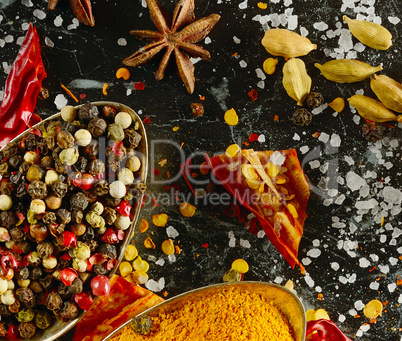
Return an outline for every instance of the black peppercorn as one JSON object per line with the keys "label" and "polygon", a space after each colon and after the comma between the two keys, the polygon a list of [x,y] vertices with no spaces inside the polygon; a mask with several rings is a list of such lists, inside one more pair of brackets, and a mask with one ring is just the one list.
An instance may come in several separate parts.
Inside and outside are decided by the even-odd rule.
{"label": "black peppercorn", "polygon": [[23,179],[23,177],[21,173],[19,172],[13,172],[10,176],[10,181],[15,184],[19,184]]}
{"label": "black peppercorn", "polygon": [[29,133],[26,138],[25,143],[25,149],[29,151],[32,151],[36,149],[37,144],[41,138],[41,137],[35,134],[31,133]]}
{"label": "black peppercorn", "polygon": [[105,134],[107,128],[107,124],[105,120],[101,118],[93,118],[89,123],[88,127],[88,131],[95,137],[99,137]]}
{"label": "black peppercorn", "polygon": [[376,142],[381,139],[382,139],[385,128],[382,124],[374,122],[365,122],[362,126],[362,134],[365,139],[371,142]]}
{"label": "black peppercorn", "polygon": [[16,314],[20,311],[21,305],[21,304],[18,300],[14,300],[16,301],[12,304],[8,306],[9,310],[14,314]]}
{"label": "black peppercorn", "polygon": [[41,267],[36,267],[32,269],[30,273],[30,279],[35,280],[39,280],[42,276],[43,272]]}
{"label": "black peppercorn", "polygon": [[97,106],[96,106],[91,103],[85,103],[78,111],[78,118],[85,123],[87,123],[94,118],[98,117],[99,116],[99,112]]}
{"label": "black peppercorn", "polygon": [[23,162],[23,160],[22,156],[18,155],[11,157],[8,161],[9,165],[14,169],[18,169],[19,165]]}
{"label": "black peppercorn", "polygon": [[9,177],[11,173],[10,172],[10,168],[8,163],[6,162],[5,162],[0,165],[0,174],[3,178],[8,177]]}
{"label": "black peppercorn", "polygon": [[50,274],[48,274],[44,277],[39,279],[40,284],[41,283],[45,290],[46,290],[51,287],[55,280],[53,276]]}
{"label": "black peppercorn", "polygon": [[31,164],[25,161],[23,161],[20,165],[18,170],[19,170],[20,173],[25,174],[26,174],[31,165]]}
{"label": "black peppercorn", "polygon": [[77,304],[73,302],[66,301],[65,303],[64,301],[62,308],[56,311],[55,314],[60,318],[64,320],[67,320],[74,319],[78,316],[79,312],[79,310]]}
{"label": "black peppercorn", "polygon": [[60,161],[58,157],[57,157],[54,159],[55,163],[55,170],[60,174],[65,174],[66,172],[66,165],[65,165]]}
{"label": "black peppercorn", "polygon": [[90,174],[95,176],[101,174],[105,172],[105,164],[99,159],[95,159],[90,162],[88,167],[88,171]]}
{"label": "black peppercorn", "polygon": [[294,124],[298,125],[299,126],[306,126],[310,124],[312,120],[312,115],[309,111],[304,108],[298,108],[293,114],[292,120]]}
{"label": "black peppercorn", "polygon": [[8,229],[17,223],[18,220],[14,212],[10,211],[4,211],[0,214],[0,218],[1,226],[5,227]]}
{"label": "black peppercorn", "polygon": [[82,155],[86,158],[92,160],[90,159],[94,159],[98,156],[99,150],[99,145],[98,141],[94,140],[92,140],[88,146],[82,148]]}
{"label": "black peppercorn", "polygon": [[29,287],[35,294],[39,294],[40,293],[44,291],[42,290],[44,290],[42,285],[41,285],[39,281],[35,280],[30,282]]}
{"label": "black peppercorn", "polygon": [[87,226],[86,229],[85,233],[81,236],[82,241],[87,242],[94,239],[95,237],[95,233],[94,229],[90,226]]}
{"label": "black peppercorn", "polygon": [[53,192],[57,197],[62,198],[67,194],[68,188],[67,184],[61,181],[55,181],[51,186]]}
{"label": "black peppercorn", "polygon": [[108,119],[113,121],[117,113],[117,111],[114,107],[110,106],[104,106],[102,110],[103,116]]}
{"label": "black peppercorn", "polygon": [[70,200],[70,203],[71,209],[76,210],[84,210],[87,208],[88,204],[88,200],[85,194],[81,192],[80,192],[73,194]]}
{"label": "black peppercorn", "polygon": [[39,310],[35,315],[34,320],[35,325],[39,328],[42,329],[46,329],[50,326],[52,322],[52,318],[51,314],[47,311],[43,310]]}
{"label": "black peppercorn", "polygon": [[99,253],[100,253],[105,257],[109,259],[113,259],[117,258],[117,250],[115,246],[111,244],[101,244],[99,247]]}
{"label": "black peppercorn", "polygon": [[30,288],[26,288],[20,287],[15,292],[15,294],[18,300],[24,303],[26,303],[34,299],[34,294]]}
{"label": "black peppercorn", "polygon": [[48,294],[46,301],[46,307],[50,310],[54,311],[60,309],[63,303],[63,301],[61,297],[57,292],[53,291]]}
{"label": "black peppercorn", "polygon": [[318,92],[310,92],[306,98],[305,102],[307,107],[313,109],[318,107],[324,103],[324,99],[322,94]]}
{"label": "black peppercorn", "polygon": [[88,162],[86,158],[82,156],[80,156],[75,164],[72,166],[75,171],[83,173],[84,171],[85,173],[88,163]]}
{"label": "black peppercorn", "polygon": [[74,134],[76,131],[76,126],[73,124],[69,122],[65,121],[63,121],[60,127],[61,129],[61,130],[69,132],[70,134]]}
{"label": "black peppercorn", "polygon": [[10,235],[12,240],[17,241],[21,241],[25,239],[26,237],[26,235],[23,229],[23,227],[19,226],[10,230]]}
{"label": "black peppercorn", "polygon": [[23,183],[18,184],[16,189],[15,191],[15,195],[17,198],[21,198],[27,195],[27,189],[26,191],[27,185],[25,182],[21,182]]}
{"label": "black peppercorn", "polygon": [[10,158],[13,156],[17,155],[19,152],[19,146],[16,144],[18,143],[9,143],[2,149],[2,153],[4,158]]}
{"label": "black peppercorn", "polygon": [[28,187],[28,193],[32,198],[33,199],[44,199],[47,195],[47,187],[45,183],[39,180],[34,180],[36,181],[31,182]]}
{"label": "black peppercorn", "polygon": [[73,210],[72,213],[72,221],[78,224],[82,222],[83,218],[83,216],[84,216],[82,211],[78,210]]}
{"label": "black peppercorn", "polygon": [[128,148],[136,148],[139,144],[142,138],[141,134],[140,134],[133,129],[126,129],[125,132],[125,137],[123,141],[125,146]]}
{"label": "black peppercorn", "polygon": [[32,322],[21,322],[18,326],[18,331],[22,339],[29,339],[33,337],[35,335],[36,331],[36,327],[34,323]]}
{"label": "black peppercorn", "polygon": [[108,271],[102,264],[96,264],[95,266],[94,264],[93,271],[98,275],[105,275],[109,272]]}
{"label": "black peppercorn", "polygon": [[49,242],[42,242],[38,244],[36,250],[39,255],[43,260],[43,258],[47,258],[53,253],[54,249],[53,244]]}
{"label": "black peppercorn", "polygon": [[63,224],[68,224],[71,220],[71,214],[68,210],[64,209],[59,209],[56,213],[57,221]]}
{"label": "black peppercorn", "polygon": [[53,136],[49,136],[44,139],[47,146],[49,150],[54,150],[54,149],[56,145],[55,137]]}
{"label": "black peppercorn", "polygon": [[92,190],[92,192],[98,196],[103,196],[109,193],[109,183],[105,180],[101,180],[95,184],[91,190]]}
{"label": "black peppercorn", "polygon": [[109,195],[107,196],[106,197],[106,202],[108,206],[114,207],[118,205],[121,201],[122,200],[118,198],[114,198]]}
{"label": "black peppercorn", "polygon": [[51,225],[55,223],[56,221],[56,216],[54,212],[48,211],[47,213],[46,211],[42,218],[42,221],[47,225]]}
{"label": "black peppercorn", "polygon": [[18,279],[23,280],[28,279],[29,277],[30,272],[28,268],[29,267],[23,267],[23,269],[22,267],[18,273]]}
{"label": "black peppercorn", "polygon": [[61,131],[57,136],[57,143],[60,148],[65,149],[70,148],[74,146],[74,138],[70,132],[66,131]]}
{"label": "black peppercorn", "polygon": [[11,182],[6,180],[0,182],[0,190],[1,194],[8,195],[12,194],[11,193]]}
{"label": "black peppercorn", "polygon": [[48,155],[46,156],[41,159],[41,163],[44,168],[53,168],[54,166],[54,159],[50,156]]}

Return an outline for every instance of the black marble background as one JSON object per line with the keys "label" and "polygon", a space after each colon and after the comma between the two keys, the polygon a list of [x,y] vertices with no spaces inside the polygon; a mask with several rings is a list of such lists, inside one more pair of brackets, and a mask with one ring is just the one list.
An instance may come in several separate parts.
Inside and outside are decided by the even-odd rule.
{"label": "black marble background", "polygon": [[[57,112],[54,100],[58,94],[64,94],[70,105],[76,104],[60,87],[60,82],[69,87],[75,95],[86,93],[85,101],[109,100],[124,103],[152,121],[146,125],[149,143],[155,147],[150,156],[147,196],[156,198],[165,192],[162,185],[154,182],[167,179],[167,170],[173,175],[177,174],[182,157],[195,152],[222,153],[229,144],[246,142],[250,133],[264,134],[266,141],[249,144],[256,150],[278,150],[306,146],[319,152],[312,155],[323,164],[328,161],[343,179],[350,169],[362,174],[366,170],[376,170],[379,179],[390,176],[389,185],[401,189],[401,128],[385,130],[385,137],[399,140],[399,145],[388,160],[394,164],[390,170],[368,161],[368,148],[374,145],[363,138],[361,131],[362,122],[356,124],[348,106],[335,118],[329,108],[315,116],[308,127],[297,127],[289,120],[297,105],[287,95],[282,85],[282,67],[285,61],[280,57],[276,73],[266,78],[264,90],[257,87],[259,79],[255,72],[269,56],[260,43],[264,33],[260,23],[251,19],[257,14],[282,13],[285,8],[282,1],[278,4],[270,3],[267,10],[258,9],[256,1],[249,1],[246,9],[239,9],[240,1],[196,1],[196,19],[216,13],[222,17],[210,34],[211,43],[202,45],[210,51],[212,59],[195,63],[196,86],[193,95],[188,94],[173,68],[167,71],[165,79],[157,83],[154,78],[157,64],[131,69],[130,81],[116,80],[115,74],[123,59],[145,44],[129,35],[131,29],[155,29],[140,0],[121,1],[92,1],[96,25],[92,28],[80,24],[77,29],[66,30],[74,18],[67,1],[61,0],[55,12],[46,11],[46,1],[31,1],[4,1],[0,2],[0,39],[12,34],[14,41],[0,48],[1,62],[11,65],[18,51],[17,38],[25,35],[20,24],[34,22],[41,38],[43,59],[48,75],[43,84],[50,92],[50,99],[38,101],[36,112],[45,117]],[[311,288],[298,269],[291,269],[267,238],[257,238],[235,219],[224,215],[225,206],[199,203],[194,218],[185,218],[180,215],[177,203],[161,203],[155,207],[149,199],[139,217],[150,221],[153,214],[168,213],[169,223],[181,233],[175,240],[183,251],[171,264],[158,247],[166,237],[165,229],[152,227],[143,235],[137,230],[134,239],[141,256],[147,260],[150,255],[165,259],[165,266],[159,266],[150,261],[149,277],[157,281],[163,276],[168,298],[187,290],[222,281],[222,277],[236,258],[244,258],[250,266],[250,271],[244,275],[246,280],[276,281],[284,284],[289,279],[294,281],[296,291],[308,309],[324,308],[336,324],[352,339],[362,324],[369,322],[359,310],[360,319],[348,314],[357,300],[365,303],[374,298],[389,302],[382,317],[356,340],[401,340],[402,313],[398,303],[402,294],[400,285],[391,293],[386,286],[399,280],[401,260],[395,265],[389,265],[389,257],[400,258],[397,248],[402,244],[399,236],[396,245],[388,245],[393,230],[384,230],[368,213],[351,233],[348,228],[338,229],[331,226],[334,215],[347,224],[355,214],[356,193],[350,193],[345,186],[339,190],[348,196],[342,205],[324,205],[325,197],[313,191],[308,206],[305,228],[299,251],[299,258],[303,260],[310,249],[318,248],[323,253],[306,266],[307,276],[315,282]],[[339,96],[347,99],[360,88],[373,97],[368,81],[354,84],[337,84],[325,80],[314,66],[315,62],[323,63],[331,58],[325,56],[323,48],[337,48],[337,38],[324,41],[319,37],[326,33],[314,30],[313,23],[325,21],[332,30],[343,14],[355,17],[351,9],[341,13],[342,1],[295,1],[292,5],[300,26],[309,29],[309,39],[318,44],[318,49],[303,58],[313,82],[312,90],[322,92],[327,103]],[[393,25],[386,20],[388,16],[402,17],[400,1],[376,1],[375,12],[394,36],[394,45],[387,51],[377,51],[367,48],[357,56],[373,65],[382,64],[388,76],[401,81],[401,24]],[[324,174],[308,165],[312,154],[298,154],[311,184],[315,188]],[[312,136],[316,131],[339,135],[342,141],[340,148],[332,149]],[[240,118],[238,126],[230,127],[223,120],[224,111],[234,107]],[[355,258],[338,247],[339,239],[358,241]],[[71,82],[77,79],[97,80],[101,87],[86,89],[75,88]],[[196,119],[190,115],[191,102],[203,102],[206,114]],[[380,259],[366,268],[359,267],[359,258],[377,254]],[[142,241],[150,234],[158,248],[148,251],[142,247]],[[184,197],[192,194],[180,176],[174,183],[179,186]],[[388,264],[391,270],[385,274],[378,270],[368,271],[379,264]],[[356,280],[346,284],[339,283],[339,275],[348,277],[356,273]],[[401,228],[400,215],[386,219],[392,226]],[[258,90],[258,99],[253,103],[247,95],[252,88]],[[380,277],[379,291],[371,290],[368,285]],[[139,81],[146,85],[143,91],[135,91],[132,84]],[[159,140],[167,140],[183,146],[180,153],[172,144],[155,142]],[[229,247],[229,230],[234,232],[236,247]],[[42,21],[33,15],[37,8],[47,14]],[[173,12],[175,1],[167,0],[161,3]],[[0,69],[0,87],[2,91],[7,75]],[[62,27],[56,27],[53,20],[60,15],[63,19]],[[108,96],[102,94],[102,83],[109,83]],[[239,246],[240,239],[249,240],[250,248]],[[351,166],[345,162],[345,156],[350,156],[356,163]],[[55,45],[51,48],[43,42],[47,36]],[[127,46],[117,45],[119,37],[127,40]],[[317,287],[322,289],[323,301],[317,299]],[[337,272],[330,267],[333,262],[339,263],[340,268]],[[164,168],[156,164],[162,159],[168,159]],[[247,61],[247,68],[239,67],[239,60]],[[161,169],[158,177],[153,176],[153,168]],[[387,235],[386,243],[380,241],[379,234]],[[234,42],[233,35],[241,40],[240,45]],[[339,315],[345,315],[346,321],[338,321]],[[300,141],[293,139],[295,132],[301,137]],[[62,340],[72,339],[71,331]],[[276,123],[274,115],[280,116]],[[127,88],[133,92],[127,95]]]}

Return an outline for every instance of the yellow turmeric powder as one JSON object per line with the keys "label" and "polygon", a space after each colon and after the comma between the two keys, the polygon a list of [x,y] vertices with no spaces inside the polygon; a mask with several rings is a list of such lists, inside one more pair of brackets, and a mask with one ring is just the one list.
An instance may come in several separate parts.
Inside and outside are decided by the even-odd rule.
{"label": "yellow turmeric powder", "polygon": [[259,294],[236,287],[228,287],[218,293],[210,293],[200,298],[187,301],[182,308],[165,313],[159,313],[154,316],[149,316],[152,322],[151,332],[147,335],[142,335],[135,333],[129,324],[118,334],[111,339],[111,341],[200,341],[250,341],[295,341],[292,330],[285,315],[273,304]]}

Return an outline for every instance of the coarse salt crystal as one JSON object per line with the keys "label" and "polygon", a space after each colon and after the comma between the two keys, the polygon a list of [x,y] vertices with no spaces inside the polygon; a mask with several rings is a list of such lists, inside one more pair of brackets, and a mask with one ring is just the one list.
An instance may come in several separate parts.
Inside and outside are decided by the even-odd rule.
{"label": "coarse salt crystal", "polygon": [[266,139],[264,134],[260,134],[262,135],[259,135],[258,140],[258,142],[262,143],[266,142]]}
{"label": "coarse salt crystal", "polygon": [[301,261],[304,266],[307,266],[311,264],[312,262],[312,260],[310,258],[306,257],[304,257]]}
{"label": "coarse salt crystal", "polygon": [[369,286],[370,289],[373,290],[378,290],[380,284],[378,283],[380,282],[378,282],[374,281],[376,282],[371,282]]}
{"label": "coarse salt crystal", "polygon": [[266,88],[265,87],[265,81],[262,80],[257,83],[257,87],[261,88],[262,89]]}
{"label": "coarse salt crystal", "polygon": [[21,4],[27,7],[33,7],[33,4],[31,0],[21,0]]}
{"label": "coarse salt crystal", "polygon": [[316,248],[314,248],[312,249],[307,252],[307,256],[313,258],[318,258],[321,254],[321,250]]}
{"label": "coarse salt crystal", "polygon": [[124,38],[120,38],[117,40],[117,44],[120,46],[126,46],[127,44],[127,40]]}
{"label": "coarse salt crystal", "polygon": [[62,94],[58,94],[55,98],[54,102],[58,110],[60,110],[67,105],[68,101],[66,97]]}
{"label": "coarse salt crystal", "polygon": [[246,68],[247,66],[247,62],[243,60],[242,59],[239,63],[239,64],[241,68]]}
{"label": "coarse salt crystal", "polygon": [[45,37],[44,41],[46,45],[50,47],[54,47],[54,43],[50,38],[46,37]]}
{"label": "coarse salt crystal", "polygon": [[396,283],[392,283],[387,286],[387,287],[389,291],[390,292],[392,292],[390,293],[394,292],[397,287]]}
{"label": "coarse salt crystal", "polygon": [[179,232],[172,226],[168,226],[166,229],[167,236],[170,238],[174,238],[173,239],[177,237],[178,235],[179,237]]}
{"label": "coarse salt crystal", "polygon": [[363,309],[365,306],[365,304],[360,300],[359,300],[355,302],[354,305],[354,306],[358,311]]}
{"label": "coarse salt crystal", "polygon": [[56,27],[60,27],[62,25],[63,21],[62,17],[59,14],[54,20],[54,24]]}
{"label": "coarse salt crystal", "polygon": [[322,21],[320,22],[314,23],[313,27],[319,31],[324,31],[328,29],[328,25],[324,22]]}
{"label": "coarse salt crystal", "polygon": [[308,31],[305,27],[300,27],[300,34],[305,37],[307,36],[309,32]]}
{"label": "coarse salt crystal", "polygon": [[286,158],[283,154],[278,151],[275,151],[270,157],[270,162],[274,163],[275,165],[279,167],[280,166],[284,163]]}
{"label": "coarse salt crystal", "polygon": [[332,262],[331,264],[331,268],[336,271],[338,271],[340,267],[339,263],[335,262]]}
{"label": "coarse salt crystal", "polygon": [[323,105],[318,106],[318,107],[313,109],[311,112],[313,115],[317,115],[324,111],[328,106],[328,104],[326,103],[321,104]]}
{"label": "coarse salt crystal", "polygon": [[293,137],[293,140],[299,141],[300,139],[300,137],[296,132]]}
{"label": "coarse salt crystal", "polygon": [[307,146],[301,146],[303,147],[299,147],[301,148],[299,149],[302,154],[304,154],[308,152],[310,148]]}
{"label": "coarse salt crystal", "polygon": [[240,3],[238,7],[241,9],[246,9],[248,5],[248,0],[245,0],[241,3]]}
{"label": "coarse salt crystal", "polygon": [[160,266],[163,266],[165,264],[165,260],[162,258],[160,258],[154,263]]}
{"label": "coarse salt crystal", "polygon": [[39,19],[40,20],[42,20],[46,18],[46,13],[44,11],[37,9],[36,8],[33,12],[33,15]]}
{"label": "coarse salt crystal", "polygon": [[328,142],[329,141],[329,137],[330,137],[327,133],[323,132],[321,132],[320,137],[319,135],[318,140],[324,143]]}
{"label": "coarse salt crystal", "polygon": [[241,244],[239,245],[245,248],[251,248],[251,245],[249,241],[244,239],[240,238],[239,244]]}
{"label": "coarse salt crystal", "polygon": [[359,266],[362,268],[366,268],[370,266],[370,261],[363,257],[364,258],[360,258],[359,261]]}
{"label": "coarse salt crystal", "polygon": [[351,171],[347,173],[346,178],[346,183],[349,188],[353,191],[359,190],[362,186],[366,184],[366,181],[361,177],[359,175],[352,171]]}
{"label": "coarse salt crystal", "polygon": [[310,161],[309,164],[311,168],[311,169],[315,169],[319,167],[320,165],[320,161],[318,160],[312,160],[314,161]]}
{"label": "coarse salt crystal", "polygon": [[264,238],[265,236],[266,235],[264,230],[260,230],[257,234],[257,237],[260,238]]}
{"label": "coarse salt crystal", "polygon": [[396,25],[400,22],[400,18],[398,17],[392,17],[390,16],[387,18],[389,22],[395,25]]}
{"label": "coarse salt crystal", "polygon": [[233,35],[233,39],[234,43],[239,44],[241,43],[241,41],[238,37],[234,36]]}
{"label": "coarse salt crystal", "polygon": [[211,38],[207,36],[204,41],[205,44],[210,44],[212,42]]}

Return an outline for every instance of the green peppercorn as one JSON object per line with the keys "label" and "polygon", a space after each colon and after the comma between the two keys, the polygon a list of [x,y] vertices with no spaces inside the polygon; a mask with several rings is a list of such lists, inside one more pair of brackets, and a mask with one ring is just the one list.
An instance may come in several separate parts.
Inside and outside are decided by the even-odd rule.
{"label": "green peppercorn", "polygon": [[35,315],[35,313],[34,309],[30,308],[28,309],[23,309],[18,312],[18,314],[16,314],[16,317],[19,322],[29,322],[33,320]]}
{"label": "green peppercorn", "polygon": [[108,127],[108,137],[110,140],[117,141],[121,141],[123,140],[125,136],[123,128],[120,125],[116,124],[110,124]]}
{"label": "green peppercorn", "polygon": [[50,326],[52,322],[52,318],[51,314],[47,311],[40,310],[39,312],[38,310],[34,318],[34,322],[37,327],[41,329],[46,329]]}
{"label": "green peppercorn", "polygon": [[74,147],[70,147],[72,148],[63,149],[60,153],[59,156],[60,162],[68,166],[71,166],[76,163],[79,157],[79,152],[78,148]]}

